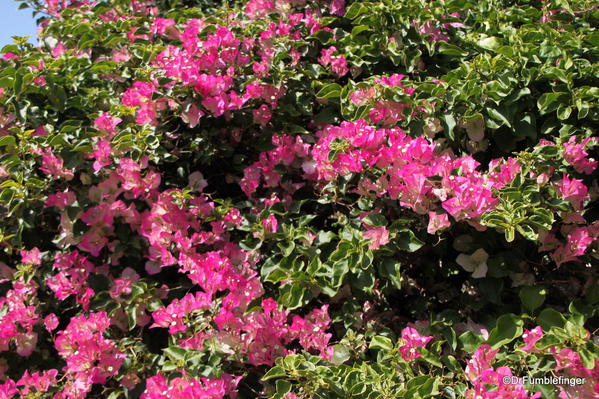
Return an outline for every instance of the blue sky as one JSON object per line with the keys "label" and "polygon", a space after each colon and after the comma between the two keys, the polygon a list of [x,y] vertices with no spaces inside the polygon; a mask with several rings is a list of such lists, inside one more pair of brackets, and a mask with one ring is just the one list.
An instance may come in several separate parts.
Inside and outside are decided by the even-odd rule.
{"label": "blue sky", "polygon": [[36,44],[36,27],[35,20],[32,16],[32,9],[17,10],[19,3],[13,0],[0,0],[0,49],[7,44],[12,44],[12,38],[10,37],[15,35],[22,36],[31,35],[30,42]]}

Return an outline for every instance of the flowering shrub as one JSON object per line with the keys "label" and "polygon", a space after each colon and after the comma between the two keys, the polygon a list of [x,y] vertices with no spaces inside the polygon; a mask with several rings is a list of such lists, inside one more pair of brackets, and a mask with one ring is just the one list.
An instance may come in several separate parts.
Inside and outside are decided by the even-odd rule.
{"label": "flowering shrub", "polygon": [[[591,1],[430,1],[256,0],[232,2],[177,0],[18,0],[39,15],[39,47],[17,38],[0,53],[0,398],[361,398],[599,398],[598,182],[597,177],[599,94],[597,53],[599,10]],[[560,377],[558,384],[537,383],[534,377]]]}

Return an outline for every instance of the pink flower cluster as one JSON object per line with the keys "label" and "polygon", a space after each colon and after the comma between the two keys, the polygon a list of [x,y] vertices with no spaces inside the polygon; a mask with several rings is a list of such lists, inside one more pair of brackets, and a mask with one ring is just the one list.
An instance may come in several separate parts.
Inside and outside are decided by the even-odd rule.
{"label": "pink flower cluster", "polygon": [[104,337],[103,333],[110,327],[110,319],[104,311],[99,313],[90,313],[87,317],[82,315],[71,318],[70,323],[64,331],[60,331],[55,341],[55,346],[58,352],[66,361],[65,372],[68,378],[64,391],[58,398],[73,399],[84,398],[94,384],[105,384],[108,378],[117,374],[126,355],[120,352],[113,341]]}
{"label": "pink flower cluster", "polygon": [[346,58],[342,55],[334,55],[337,51],[336,47],[332,46],[327,49],[322,49],[321,54],[319,61],[323,66],[330,66],[332,71],[339,77],[341,77],[348,73],[349,71]]}
{"label": "pink flower cluster", "polygon": [[431,336],[421,336],[419,332],[415,329],[411,327],[407,327],[402,330],[401,337],[404,342],[404,345],[400,346],[399,350],[403,359],[409,361],[420,357],[422,355],[417,350],[417,348],[423,348],[434,338]]}
{"label": "pink flower cluster", "polygon": [[395,87],[400,89],[400,93],[410,97],[415,92],[414,88],[405,86],[402,81],[406,76],[401,74],[394,74],[373,79],[373,86],[356,90],[350,94],[350,99],[353,104],[359,107],[363,106],[367,104],[371,104],[371,108],[369,112],[369,118],[372,123],[388,126],[396,125],[399,121],[404,120],[408,111],[413,115],[417,112],[425,110],[429,105],[422,101],[421,106],[415,107],[414,106],[403,102],[386,99],[384,96],[384,87]]}
{"label": "pink flower cluster", "polygon": [[70,253],[57,253],[55,257],[55,261],[52,268],[59,271],[59,272],[46,280],[47,285],[54,293],[59,300],[63,300],[71,295],[75,295],[77,302],[82,305],[86,311],[89,306],[89,302],[94,293],[87,283],[87,278],[95,269],[94,265],[84,256],[79,254],[77,250]]}
{"label": "pink flower cluster", "polygon": [[133,83],[133,87],[126,90],[123,94],[121,100],[123,105],[136,108],[136,122],[139,124],[146,124],[156,125],[157,123],[156,117],[157,103],[152,100],[152,96],[156,89],[152,83],[137,81]]}
{"label": "pink flower cluster", "polygon": [[540,248],[544,249],[555,248],[551,255],[553,260],[559,265],[567,262],[578,261],[578,257],[584,254],[589,247],[599,238],[599,223],[595,222],[590,226],[585,226],[573,228],[573,225],[564,225],[561,230],[565,233],[566,240],[565,244],[556,239],[552,232],[546,233],[545,242],[550,244]]}
{"label": "pink flower cluster", "polygon": [[190,324],[184,319],[193,312],[200,310],[210,309],[212,302],[209,294],[202,292],[198,292],[195,294],[188,294],[180,300],[175,299],[166,307],[162,307],[153,312],[152,316],[155,322],[150,328],[160,327],[167,328],[170,334],[175,334],[186,331]]}
{"label": "pink flower cluster", "polygon": [[[447,34],[442,31],[439,25],[446,31],[452,28],[462,28],[466,26],[460,22],[445,22],[440,24],[436,21],[426,21],[421,24],[416,20],[414,20],[413,24],[417,31],[422,35],[428,36],[429,41],[435,42],[442,41],[448,42],[450,38]],[[444,19],[448,19],[448,17],[459,18],[460,14],[457,12],[441,17]]]}
{"label": "pink flower cluster", "polygon": [[[387,196],[399,200],[401,205],[408,207],[420,214],[440,211],[439,206],[457,221],[465,220],[476,225],[480,215],[494,208],[497,202],[492,193],[492,188],[499,189],[511,181],[520,170],[520,166],[513,158],[506,161],[494,160],[489,166],[490,173],[477,172],[478,163],[471,156],[457,157],[448,150],[439,153],[436,145],[421,137],[411,138],[399,129],[378,129],[368,125],[363,119],[355,122],[344,122],[339,126],[330,126],[317,133],[319,140],[312,148],[302,142],[300,137],[278,136],[273,141],[278,147],[261,155],[260,160],[246,169],[241,184],[246,194],[250,195],[259,187],[261,177],[266,182],[265,187],[275,187],[281,183],[281,179],[274,171],[277,165],[301,164],[306,179],[327,182],[350,173],[362,173],[374,167],[384,172],[378,180],[373,181],[365,177],[359,183],[356,192],[365,195]],[[439,227],[448,225],[441,216]],[[439,217],[436,212],[433,217]]]}
{"label": "pink flower cluster", "polygon": [[33,397],[37,397],[36,393],[41,394],[47,392],[50,388],[56,384],[58,371],[55,368],[41,372],[37,371],[31,374],[26,370],[20,379],[16,382],[11,379],[7,379],[4,383],[0,384],[0,398],[7,399],[13,398],[18,394],[20,398],[32,396]]}
{"label": "pink flower cluster", "polygon": [[[493,193],[494,189],[500,189],[511,182],[521,172],[521,165],[513,158],[503,160],[497,159],[490,162],[486,172],[478,171],[480,164],[470,156],[457,157],[449,150],[440,151],[435,144],[422,137],[412,138],[399,129],[379,129],[369,125],[363,119],[355,122],[344,122],[339,126],[329,126],[316,133],[319,141],[311,146],[303,142],[301,136],[273,135],[274,149],[261,154],[259,160],[245,169],[240,185],[249,198],[261,187],[270,188],[282,188],[287,198],[304,183],[292,183],[282,180],[277,168],[283,166],[291,171],[301,169],[306,180],[322,184],[351,173],[365,174],[369,171],[377,171],[379,177],[375,180],[363,176],[354,192],[366,196],[388,197],[399,200],[402,206],[408,207],[418,214],[429,214],[428,232],[432,234],[451,226],[450,216],[456,221],[465,221],[481,231],[484,227],[479,224],[481,215],[494,209],[498,202]],[[540,240],[545,242],[541,250],[556,249],[552,256],[558,264],[578,259],[599,236],[599,223],[577,228],[565,223],[562,232],[568,242],[562,245],[553,233],[541,232]],[[561,198],[570,202],[575,210],[581,211],[589,197],[588,190],[580,179],[571,178],[564,174],[562,180],[552,183]],[[369,228],[365,236],[374,240],[370,248],[375,248],[386,243],[385,230]],[[402,80],[399,74],[386,79],[386,84],[397,84]],[[570,217],[566,222],[585,223],[582,217]],[[591,161],[578,158],[578,163]]]}
{"label": "pink flower cluster", "polygon": [[580,173],[591,174],[597,167],[598,161],[588,157],[588,153],[586,149],[590,142],[595,146],[599,141],[595,137],[583,139],[581,143],[577,143],[577,136],[572,136],[564,145],[564,160],[574,167],[576,171]]}
{"label": "pink flower cluster", "polygon": [[544,335],[541,327],[538,326],[530,330],[526,330],[523,334],[522,337],[526,345],[518,349],[527,352],[534,352],[539,350],[535,346],[536,342],[540,340]]}
{"label": "pink flower cluster", "polygon": [[34,330],[35,325],[40,321],[40,317],[37,311],[37,288],[34,282],[27,283],[18,280],[13,282],[13,287],[8,291],[4,297],[0,298],[0,341],[0,351],[9,351],[9,343],[13,342],[16,348],[16,352],[21,356],[28,356],[32,354],[37,343],[38,335]]}
{"label": "pink flower cluster", "polygon": [[73,170],[65,168],[63,159],[55,155],[50,148],[46,148],[41,155],[42,166],[41,164],[40,170],[50,177],[57,179],[63,178],[68,181],[72,180],[74,176]]}
{"label": "pink flower cluster", "polygon": [[[297,159],[308,158],[310,145],[303,142],[300,136],[293,137],[286,135],[279,135],[275,134],[272,138],[272,142],[276,146],[273,150],[260,154],[260,160],[244,170],[244,176],[240,183],[241,187],[245,194],[249,197],[255,192],[260,185],[262,179],[264,182],[264,186],[274,188],[282,184],[281,179],[281,174],[275,170],[277,165],[291,166]],[[309,160],[301,165],[306,170],[313,173],[314,169]],[[298,188],[291,185],[283,185],[287,192],[292,193]]]}
{"label": "pink flower cluster", "polygon": [[319,309],[314,310],[304,318],[295,315],[290,326],[287,321],[290,311],[279,310],[276,301],[270,298],[262,300],[262,309],[254,311],[242,317],[235,316],[231,311],[221,311],[214,320],[219,328],[220,332],[213,336],[220,337],[219,341],[228,343],[238,353],[247,354],[249,363],[256,365],[272,365],[276,358],[292,353],[285,347],[298,338],[301,346],[306,350],[315,349],[319,351],[321,356],[326,359],[331,359],[333,349],[327,345],[332,334],[324,332],[330,324],[326,305]]}
{"label": "pink flower cluster", "polygon": [[558,352],[554,346],[549,349],[553,355],[556,362],[556,372],[564,371],[564,375],[570,377],[579,377],[584,379],[584,384],[571,386],[559,386],[560,392],[559,399],[565,399],[575,397],[593,399],[599,399],[599,361],[595,360],[594,367],[591,369],[585,367],[579,354],[571,349],[567,348],[563,348]]}
{"label": "pink flower cluster", "polygon": [[46,11],[49,15],[55,16],[55,17],[59,15],[62,10],[69,8],[77,8],[83,5],[89,4],[91,0],[44,0]]}
{"label": "pink flower cluster", "polygon": [[165,376],[159,373],[155,376],[148,379],[146,389],[140,398],[145,399],[182,399],[193,398],[216,399],[221,399],[228,395],[232,399],[236,398],[236,388],[242,377],[233,377],[227,374],[222,374],[220,378],[206,378],[194,379],[187,376],[183,369],[183,376],[175,378],[169,381]]}
{"label": "pink flower cluster", "polygon": [[541,393],[537,393],[530,395],[521,383],[511,383],[512,372],[509,368],[504,366],[495,369],[491,366],[499,350],[494,350],[488,345],[484,344],[477,349],[468,362],[465,371],[466,378],[474,385],[474,388],[467,391],[465,395],[467,399],[534,399],[541,398]]}
{"label": "pink flower cluster", "polygon": [[[467,392],[465,398],[472,399],[481,398],[485,399],[532,398],[540,398],[541,393],[536,393],[530,396],[521,383],[520,379],[514,378],[511,370],[507,367],[500,367],[495,369],[491,366],[499,350],[494,350],[488,345],[484,344],[477,349],[468,362],[465,371],[466,378],[475,386]],[[581,398],[599,398],[599,361],[596,361],[593,369],[585,368],[579,354],[570,348],[562,348],[558,350],[555,346],[540,350],[535,344],[544,336],[541,326],[532,329],[524,331],[522,337],[526,345],[519,349],[527,353],[546,354],[552,354],[556,364],[554,372],[567,377],[579,377],[584,379],[584,383],[580,385],[573,385],[557,386],[560,390],[559,398],[566,399],[574,397]]]}
{"label": "pink flower cluster", "polygon": [[[546,349],[540,349],[534,346],[544,335],[541,327],[538,326],[530,330],[526,330],[522,336],[526,345],[520,349],[526,352],[543,353],[550,353],[553,357],[556,363],[554,371],[567,377],[579,377],[584,379],[584,383],[580,385],[572,385],[558,386],[560,390],[559,399],[566,399],[574,397],[594,399],[599,398],[599,361],[595,361],[594,368],[589,368],[585,367],[579,354],[575,351],[569,348],[562,348],[558,350],[554,345]],[[590,333],[587,333],[586,341],[590,338]]]}
{"label": "pink flower cluster", "polygon": [[119,123],[123,120],[120,118],[111,116],[109,113],[103,112],[95,119],[94,124],[94,128],[109,135],[109,137],[113,137],[116,133],[116,128]]}

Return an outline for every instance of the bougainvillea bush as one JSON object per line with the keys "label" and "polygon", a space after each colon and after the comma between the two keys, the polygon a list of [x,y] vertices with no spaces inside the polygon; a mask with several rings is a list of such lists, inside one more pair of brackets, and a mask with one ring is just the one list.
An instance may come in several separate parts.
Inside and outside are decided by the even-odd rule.
{"label": "bougainvillea bush", "polygon": [[469,398],[599,398],[599,188],[597,171],[599,112],[599,8],[592,0],[433,0],[429,1],[255,0],[237,2],[190,0],[19,0],[39,17],[38,47],[20,37],[0,51],[0,398],[282,398]]}

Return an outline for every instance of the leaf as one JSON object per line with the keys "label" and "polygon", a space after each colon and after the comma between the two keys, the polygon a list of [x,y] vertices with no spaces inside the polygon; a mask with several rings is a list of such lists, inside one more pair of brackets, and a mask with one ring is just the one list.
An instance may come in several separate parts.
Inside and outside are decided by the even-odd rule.
{"label": "leaf", "polygon": [[407,229],[404,229],[398,233],[396,240],[398,247],[409,252],[414,252],[421,248],[425,243],[418,239],[412,231]]}
{"label": "leaf", "polygon": [[565,120],[569,118],[572,112],[572,107],[564,105],[565,104],[560,104],[557,109],[557,116],[559,120]]}
{"label": "leaf", "polygon": [[327,30],[321,29],[312,35],[312,37],[313,37],[320,41],[321,44],[327,44],[333,37],[333,33]]}
{"label": "leaf", "polygon": [[348,8],[344,16],[345,18],[350,19],[352,20],[365,13],[368,12],[368,9],[365,5],[360,2],[355,2]]}
{"label": "leaf", "polygon": [[370,214],[363,219],[363,223],[364,222],[369,225],[374,227],[385,226],[388,224],[387,220],[383,215],[379,214]]}
{"label": "leaf", "polygon": [[443,367],[443,365],[438,356],[434,354],[430,351],[425,348],[420,348],[419,350],[421,355],[420,359],[436,367]]}
{"label": "leaf", "polygon": [[277,380],[276,383],[276,394],[272,396],[272,399],[283,399],[287,393],[291,391],[292,386],[291,382],[283,380]]}
{"label": "leaf", "polygon": [[340,365],[344,363],[348,360],[350,359],[351,355],[349,350],[345,345],[339,344],[337,344],[333,346],[334,353],[331,362],[332,363],[336,365]]}
{"label": "leaf", "polygon": [[135,328],[137,324],[137,313],[138,307],[139,305],[135,304],[137,305],[128,306],[126,309],[126,313],[128,318],[128,322],[129,330],[131,330]]}
{"label": "leaf", "polygon": [[8,136],[4,136],[0,137],[0,147],[11,146],[15,146],[16,144],[16,140],[14,136],[6,135]]}
{"label": "leaf", "polygon": [[492,346],[493,350],[511,342],[518,337],[522,335],[523,329],[523,322],[521,318],[513,314],[504,314],[497,319],[496,327],[492,330],[486,343]]}
{"label": "leaf", "polygon": [[333,268],[332,283],[333,287],[338,288],[342,285],[345,277],[349,271],[349,264],[347,258],[342,260],[338,261],[333,264]]}
{"label": "leaf", "polygon": [[389,351],[393,350],[394,346],[392,340],[387,337],[378,335],[374,337],[373,337],[369,346],[369,349],[376,349]]}
{"label": "leaf", "polygon": [[439,45],[439,52],[442,54],[453,56],[461,56],[459,57],[465,56],[468,54],[467,52],[455,45],[442,41],[441,41]]}
{"label": "leaf", "polygon": [[471,331],[467,331],[459,336],[458,340],[462,346],[463,350],[469,353],[474,352],[484,341],[483,337]]}
{"label": "leaf", "polygon": [[444,129],[445,136],[449,139],[453,141],[455,138],[454,133],[454,129],[456,125],[456,122],[454,117],[450,114],[445,114],[440,117],[440,119],[443,125]]}
{"label": "leaf", "polygon": [[570,96],[568,93],[562,92],[557,92],[555,93],[545,93],[540,96],[537,102],[537,106],[541,114],[542,115],[557,110],[561,104],[568,104]]}
{"label": "leaf", "polygon": [[496,121],[502,122],[499,126],[505,125],[511,128],[511,124],[507,117],[506,112],[500,109],[501,108],[496,109],[491,107],[487,107],[486,110],[488,115]]}
{"label": "leaf", "polygon": [[[514,125],[514,129],[516,134],[520,136],[528,137],[532,139],[536,139],[537,135],[536,119],[533,113],[526,113],[521,119],[516,121]],[[541,148],[546,148],[549,146],[545,146]],[[556,148],[555,146],[551,148]]]}
{"label": "leaf", "polygon": [[181,362],[184,361],[186,353],[187,353],[186,349],[176,346],[171,346],[164,349],[163,350],[166,355],[170,358],[177,361]]}
{"label": "leaf", "polygon": [[274,366],[265,374],[264,375],[261,380],[264,381],[275,378],[284,377],[286,376],[286,372],[284,368],[280,366]]}
{"label": "leaf", "polygon": [[566,320],[562,314],[551,308],[547,308],[542,311],[537,318],[537,321],[544,331],[548,330],[552,327],[564,327]]}
{"label": "leaf", "polygon": [[321,89],[319,91],[316,95],[317,98],[328,98],[326,99],[335,98],[339,98],[341,94],[342,88],[342,86],[336,83],[332,83],[325,86]]}
{"label": "leaf", "polygon": [[585,348],[581,348],[577,349],[577,351],[580,356],[581,359],[584,367],[588,369],[593,369],[595,366],[595,357],[592,352]]}
{"label": "leaf", "polygon": [[505,238],[507,242],[513,242],[515,238],[515,229],[511,226],[509,226],[505,228]]}
{"label": "leaf", "polygon": [[353,28],[351,32],[352,39],[356,40],[355,39],[360,33],[371,30],[371,26],[365,25],[358,25]]}
{"label": "leaf", "polygon": [[280,303],[288,309],[292,310],[304,305],[311,299],[310,290],[303,286],[299,283],[290,283],[283,286],[280,290],[282,294],[278,298]]}
{"label": "leaf", "polygon": [[500,47],[501,43],[498,38],[494,37],[488,37],[478,41],[477,44],[480,47],[487,50],[494,51]]}
{"label": "leaf", "polygon": [[545,288],[540,286],[525,286],[520,289],[519,294],[520,299],[525,308],[531,312],[538,308],[543,304],[545,300],[546,292]]}

